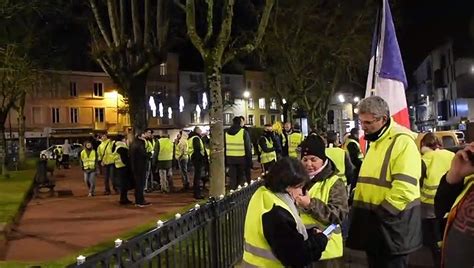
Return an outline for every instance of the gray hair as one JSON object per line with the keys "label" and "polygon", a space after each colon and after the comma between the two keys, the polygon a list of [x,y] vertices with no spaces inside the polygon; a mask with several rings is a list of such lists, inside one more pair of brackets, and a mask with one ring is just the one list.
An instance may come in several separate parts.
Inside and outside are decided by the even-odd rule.
{"label": "gray hair", "polygon": [[357,106],[359,115],[360,114],[365,113],[369,113],[374,115],[374,117],[379,118],[380,118],[384,116],[390,117],[390,111],[388,105],[388,103],[382,98],[378,96],[370,96],[360,101],[358,105]]}

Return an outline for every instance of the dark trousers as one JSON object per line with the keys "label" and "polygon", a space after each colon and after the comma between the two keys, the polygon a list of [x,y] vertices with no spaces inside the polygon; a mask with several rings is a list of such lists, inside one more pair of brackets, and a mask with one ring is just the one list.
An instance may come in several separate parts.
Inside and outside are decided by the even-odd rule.
{"label": "dark trousers", "polygon": [[407,268],[408,266],[408,255],[384,255],[376,253],[371,253],[367,252],[367,257],[369,268]]}
{"label": "dark trousers", "polygon": [[127,193],[130,188],[130,178],[128,178],[128,175],[127,168],[123,167],[125,168],[116,168],[114,173],[115,173],[116,178],[120,185],[120,202],[123,202],[128,201]]}
{"label": "dark trousers", "polygon": [[201,195],[201,189],[202,175],[204,167],[204,163],[203,161],[199,161],[193,160],[194,171],[193,184],[194,196],[197,197]]}
{"label": "dark trousers", "polygon": [[115,168],[114,164],[109,164],[104,166],[105,171],[104,182],[105,188],[105,192],[110,193],[111,191],[110,187],[110,183],[111,181],[114,190],[117,191],[117,187],[114,179],[114,175],[113,173]]}
{"label": "dark trousers", "polygon": [[145,180],[145,174],[143,173],[136,173],[134,175],[135,185],[135,189],[134,193],[135,195],[135,203],[138,204],[144,204],[145,202],[144,196]]}
{"label": "dark trousers", "polygon": [[272,162],[264,163],[264,165],[263,163],[264,173],[268,173],[273,165],[275,164],[275,161],[270,161]]}
{"label": "dark trousers", "polygon": [[230,189],[234,190],[235,189],[240,185],[243,183],[243,179],[246,168],[246,165],[244,164],[230,164],[228,165],[229,169],[230,185]]}
{"label": "dark trousers", "polygon": [[434,267],[440,267],[441,263],[441,250],[439,246],[438,247],[438,242],[442,240],[443,232],[442,226],[442,222],[438,219],[432,218],[434,219],[423,219],[422,221],[423,241],[423,245],[427,247],[431,250],[433,261]]}
{"label": "dark trousers", "polygon": [[251,178],[251,169],[253,165],[253,162],[252,162],[245,164],[245,174],[246,182],[250,184]]}
{"label": "dark trousers", "polygon": [[69,167],[69,155],[67,154],[63,154],[61,161],[62,166],[66,169],[70,168]]}

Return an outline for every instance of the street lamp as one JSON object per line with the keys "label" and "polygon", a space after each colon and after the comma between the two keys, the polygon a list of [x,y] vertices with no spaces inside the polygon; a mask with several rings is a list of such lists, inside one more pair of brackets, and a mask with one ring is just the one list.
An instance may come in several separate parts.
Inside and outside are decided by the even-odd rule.
{"label": "street lamp", "polygon": [[116,118],[117,132],[118,132],[119,116],[119,112],[118,108],[119,104],[119,95],[117,90],[114,90],[112,91],[115,96],[116,100]]}
{"label": "street lamp", "polygon": [[250,96],[250,92],[247,90],[245,90],[243,94],[244,100],[245,100],[244,102],[245,118],[245,122],[249,121],[248,120],[248,100]]}
{"label": "street lamp", "polygon": [[247,99],[250,97],[250,93],[247,89],[245,92],[244,90],[243,96],[246,100]]}
{"label": "street lamp", "polygon": [[345,102],[345,98],[343,94],[339,94],[338,97],[339,102],[344,103]]}
{"label": "street lamp", "polygon": [[361,100],[360,99],[357,95],[356,97],[353,98],[355,99],[353,99],[355,103],[357,103]]}

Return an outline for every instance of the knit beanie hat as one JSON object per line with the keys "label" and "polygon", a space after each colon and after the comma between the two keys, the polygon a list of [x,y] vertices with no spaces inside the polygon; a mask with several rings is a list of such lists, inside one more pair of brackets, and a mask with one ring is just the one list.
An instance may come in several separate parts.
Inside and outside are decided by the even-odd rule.
{"label": "knit beanie hat", "polygon": [[319,158],[324,161],[328,158],[327,157],[325,153],[326,147],[324,142],[322,138],[318,135],[309,135],[302,143],[300,146],[301,148],[301,157],[303,158],[304,156],[311,155],[317,156]]}

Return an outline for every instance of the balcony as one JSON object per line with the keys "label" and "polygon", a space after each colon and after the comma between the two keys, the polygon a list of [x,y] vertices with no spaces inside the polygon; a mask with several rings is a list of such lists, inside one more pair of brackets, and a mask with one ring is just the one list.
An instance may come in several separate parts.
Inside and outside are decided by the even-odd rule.
{"label": "balcony", "polygon": [[107,126],[106,122],[94,122],[94,130],[107,130]]}

